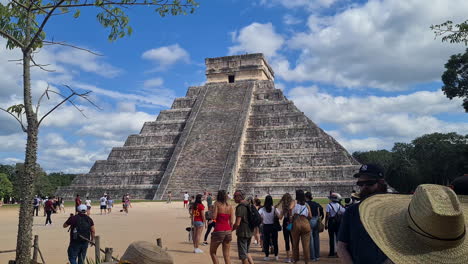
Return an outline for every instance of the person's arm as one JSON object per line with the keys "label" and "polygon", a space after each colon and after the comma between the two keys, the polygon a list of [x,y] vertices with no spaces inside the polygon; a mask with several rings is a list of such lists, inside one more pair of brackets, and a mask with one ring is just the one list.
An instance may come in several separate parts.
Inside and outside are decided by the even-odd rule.
{"label": "person's arm", "polygon": [[328,229],[328,226],[329,214],[330,213],[326,212],[325,223],[325,229]]}
{"label": "person's arm", "polygon": [[337,252],[340,257],[341,263],[344,264],[353,264],[353,261],[349,252],[347,248],[348,248],[348,244],[344,242],[340,241],[338,241],[337,248]]}
{"label": "person's arm", "polygon": [[70,216],[64,224],[63,223],[63,228],[66,228],[70,226],[71,225],[71,221],[73,220],[71,220],[74,215],[75,214],[70,214]]}
{"label": "person's arm", "polygon": [[215,221],[217,218],[218,211],[217,204],[216,202],[213,207],[214,207],[213,210],[212,217],[212,221]]}
{"label": "person's arm", "polygon": [[308,214],[307,218],[310,220],[312,217],[311,209],[307,203],[306,206],[308,210]]}
{"label": "person's arm", "polygon": [[90,229],[91,233],[91,241],[94,241],[95,237],[95,229],[94,225],[90,227],[92,228]]}
{"label": "person's arm", "polygon": [[231,213],[230,214],[230,219],[229,223],[232,230],[233,230],[233,228],[235,216],[234,208],[230,205],[229,204],[229,209]]}
{"label": "person's arm", "polygon": [[239,216],[239,214],[241,214],[236,211],[241,210],[241,207],[237,207],[240,209],[238,209],[236,208],[235,212],[236,210],[235,216],[236,214],[236,219],[234,224],[232,228],[232,231],[236,230],[239,226],[241,224],[242,216]]}

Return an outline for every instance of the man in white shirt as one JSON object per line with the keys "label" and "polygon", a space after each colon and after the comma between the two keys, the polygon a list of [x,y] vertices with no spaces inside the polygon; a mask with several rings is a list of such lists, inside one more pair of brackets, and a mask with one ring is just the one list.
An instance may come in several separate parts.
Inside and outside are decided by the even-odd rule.
{"label": "man in white shirt", "polygon": [[328,229],[329,237],[329,247],[330,245],[329,257],[336,257],[336,251],[335,242],[338,236],[338,232],[340,227],[341,219],[345,212],[345,208],[340,204],[341,199],[341,195],[337,193],[332,193],[329,198],[331,202],[326,206],[325,229]]}
{"label": "man in white shirt", "polygon": [[103,212],[104,212],[105,215],[107,212],[107,196],[105,193],[104,196],[100,198],[100,212],[102,216]]}

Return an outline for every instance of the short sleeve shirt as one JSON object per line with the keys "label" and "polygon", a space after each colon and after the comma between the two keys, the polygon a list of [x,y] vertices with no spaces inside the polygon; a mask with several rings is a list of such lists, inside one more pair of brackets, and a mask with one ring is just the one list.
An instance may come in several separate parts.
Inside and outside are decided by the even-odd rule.
{"label": "short sleeve shirt", "polygon": [[100,200],[100,204],[101,206],[105,206],[107,202],[107,198],[103,197],[101,197]]}
{"label": "short sleeve shirt", "polygon": [[347,244],[347,248],[355,264],[367,264],[382,263],[388,258],[373,241],[365,229],[360,219],[359,208],[359,204],[356,204],[349,207],[344,214],[340,227],[338,236],[338,240]]}
{"label": "short sleeve shirt", "polygon": [[208,207],[209,206],[213,205],[212,204],[212,200],[213,200],[211,196],[208,196],[206,199]]}
{"label": "short sleeve shirt", "polygon": [[306,201],[306,202],[309,206],[311,210],[312,217],[318,217],[319,215],[319,209],[321,206],[321,205],[314,201]]}
{"label": "short sleeve shirt", "polygon": [[268,213],[265,207],[263,207],[259,210],[259,214],[262,216],[263,222],[263,224],[273,224],[274,222],[274,218],[275,212],[276,210],[276,215],[279,215],[280,213],[278,209],[273,207],[271,211],[271,212]]}
{"label": "short sleeve shirt", "polygon": [[196,209],[192,211],[193,216],[193,220],[196,221],[203,221],[202,213],[205,208],[203,204],[198,204]]}
{"label": "short sleeve shirt", "polygon": [[[87,217],[90,222],[90,225],[93,226],[94,226],[94,222],[93,221],[90,217],[85,214],[78,214],[69,218],[68,219],[65,223],[66,224],[70,226],[70,230],[72,230],[76,227],[78,221],[78,217]],[[70,242],[72,242],[72,240],[73,232],[70,231]]]}
{"label": "short sleeve shirt", "polygon": [[189,200],[189,195],[188,194],[184,194],[184,200]]}
{"label": "short sleeve shirt", "polygon": [[244,204],[240,204],[236,207],[236,211],[235,213],[236,217],[241,217],[242,219],[239,226],[237,227],[236,232],[237,237],[247,238],[251,238],[252,236],[252,232],[248,224],[248,211],[247,206],[243,205]]}
{"label": "short sleeve shirt", "polygon": [[81,203],[81,202],[80,198],[75,198],[75,205],[76,207],[80,205]]}
{"label": "short sleeve shirt", "polygon": [[329,213],[330,217],[335,217],[336,213],[339,211],[341,211],[342,214],[344,214],[346,209],[338,203],[332,203],[334,202],[330,203],[329,203],[326,208],[326,212]]}

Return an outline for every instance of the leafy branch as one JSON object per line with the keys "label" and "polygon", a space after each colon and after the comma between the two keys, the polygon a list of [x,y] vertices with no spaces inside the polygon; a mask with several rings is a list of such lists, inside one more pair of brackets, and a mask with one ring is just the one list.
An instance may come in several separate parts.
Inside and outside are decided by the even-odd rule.
{"label": "leafy branch", "polygon": [[430,25],[430,29],[434,31],[435,37],[442,37],[442,42],[459,43],[463,42],[466,45],[468,45],[468,20],[458,24],[455,24],[449,20],[441,24],[435,25]]}

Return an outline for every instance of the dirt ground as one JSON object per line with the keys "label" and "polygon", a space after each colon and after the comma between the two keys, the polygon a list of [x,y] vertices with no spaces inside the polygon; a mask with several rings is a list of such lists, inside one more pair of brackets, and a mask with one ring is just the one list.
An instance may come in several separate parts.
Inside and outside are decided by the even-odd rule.
{"label": "dirt ground", "polygon": [[[163,244],[172,255],[177,264],[210,264],[209,246],[200,246],[204,254],[194,254],[192,243],[187,242],[188,232],[184,229],[190,225],[187,209],[182,209],[182,202],[176,202],[169,204],[162,202],[148,202],[134,203],[127,216],[120,212],[121,206],[117,206],[111,214],[100,216],[98,206],[93,206],[91,216],[95,223],[96,233],[101,239],[101,248],[108,247],[113,248],[114,256],[118,257],[123,255],[127,247],[131,242],[141,240],[155,242],[157,238],[162,238]],[[69,241],[69,233],[62,226],[73,209],[69,206],[66,213],[52,214],[52,226],[44,226],[45,218],[40,210],[39,216],[34,218],[33,235],[39,235],[39,242],[40,248],[47,264],[62,264],[67,263],[67,249]],[[16,239],[18,220],[18,207],[2,206],[0,210],[0,250],[7,250],[16,248]],[[320,234],[321,246],[321,257],[318,263],[339,263],[338,259],[328,259],[328,234],[325,232]],[[251,253],[256,263],[274,263],[277,261],[263,261],[264,256],[260,247],[253,247]],[[233,264],[241,263],[237,258],[236,237],[234,234],[231,246],[231,258]],[[284,242],[280,233],[279,235],[280,260],[282,263],[285,258]],[[0,263],[7,263],[9,259],[14,259],[14,253],[0,254]],[[94,258],[94,248],[89,248],[88,257]],[[218,251],[220,263],[224,263],[220,247]]]}

